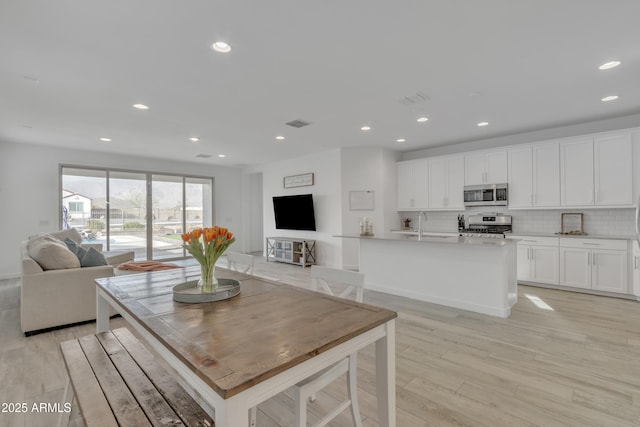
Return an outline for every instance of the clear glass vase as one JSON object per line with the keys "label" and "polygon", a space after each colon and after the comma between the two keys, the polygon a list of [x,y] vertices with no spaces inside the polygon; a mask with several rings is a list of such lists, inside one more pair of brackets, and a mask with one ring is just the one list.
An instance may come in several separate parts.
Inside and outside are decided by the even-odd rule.
{"label": "clear glass vase", "polygon": [[201,276],[198,282],[198,286],[202,293],[215,293],[217,288],[218,282],[214,275],[215,269],[215,263],[209,264],[201,264]]}

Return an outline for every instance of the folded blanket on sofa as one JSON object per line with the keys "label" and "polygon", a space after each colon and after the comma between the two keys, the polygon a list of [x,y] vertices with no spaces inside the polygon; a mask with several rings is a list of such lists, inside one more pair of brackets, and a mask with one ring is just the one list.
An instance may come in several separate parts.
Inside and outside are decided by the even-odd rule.
{"label": "folded blanket on sofa", "polygon": [[119,270],[140,271],[155,271],[173,269],[178,268],[182,268],[184,267],[173,264],[154,261],[131,261],[120,264],[118,267]]}

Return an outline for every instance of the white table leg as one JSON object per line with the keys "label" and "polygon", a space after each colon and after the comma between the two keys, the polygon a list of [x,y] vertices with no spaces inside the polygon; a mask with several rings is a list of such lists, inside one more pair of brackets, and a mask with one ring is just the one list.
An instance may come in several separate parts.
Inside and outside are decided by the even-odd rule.
{"label": "white table leg", "polygon": [[215,419],[216,427],[247,427],[249,420],[249,408],[238,399],[237,396],[231,398],[226,400],[223,405],[215,410]]}
{"label": "white table leg", "polygon": [[396,395],[395,372],[395,319],[386,323],[386,336],[376,341],[376,373],[378,413],[379,425],[382,427],[396,427]]}
{"label": "white table leg", "polygon": [[109,303],[101,295],[99,287],[96,292],[96,323],[97,333],[109,331]]}

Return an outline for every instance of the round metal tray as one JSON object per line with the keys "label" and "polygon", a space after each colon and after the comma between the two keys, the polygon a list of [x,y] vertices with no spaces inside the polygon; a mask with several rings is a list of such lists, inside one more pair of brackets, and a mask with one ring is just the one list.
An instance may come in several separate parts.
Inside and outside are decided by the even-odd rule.
{"label": "round metal tray", "polygon": [[193,303],[212,302],[226,300],[232,298],[240,293],[240,284],[237,280],[229,279],[218,279],[218,286],[215,292],[202,292],[197,284],[199,280],[190,281],[177,285],[173,287],[173,300],[178,302],[187,303]]}

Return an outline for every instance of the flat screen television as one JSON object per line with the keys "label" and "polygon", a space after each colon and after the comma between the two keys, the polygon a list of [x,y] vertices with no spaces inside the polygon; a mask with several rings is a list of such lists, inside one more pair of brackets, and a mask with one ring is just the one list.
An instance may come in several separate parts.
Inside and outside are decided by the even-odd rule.
{"label": "flat screen television", "polygon": [[312,194],[301,194],[303,195],[281,196],[274,196],[273,199],[276,229],[305,230],[316,231],[314,207]]}

